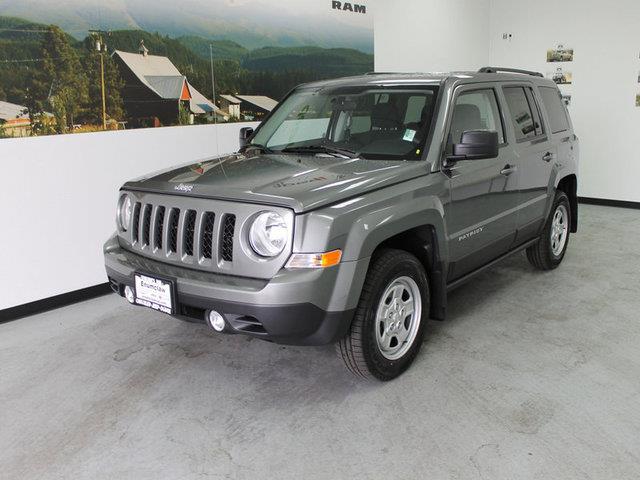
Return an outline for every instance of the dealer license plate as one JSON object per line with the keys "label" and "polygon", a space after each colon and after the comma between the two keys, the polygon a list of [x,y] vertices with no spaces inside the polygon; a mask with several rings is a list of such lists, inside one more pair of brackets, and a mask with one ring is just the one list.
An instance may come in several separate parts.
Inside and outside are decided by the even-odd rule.
{"label": "dealer license plate", "polygon": [[141,274],[135,274],[135,303],[153,309],[169,314],[173,313],[174,306],[173,289],[173,282],[156,278]]}

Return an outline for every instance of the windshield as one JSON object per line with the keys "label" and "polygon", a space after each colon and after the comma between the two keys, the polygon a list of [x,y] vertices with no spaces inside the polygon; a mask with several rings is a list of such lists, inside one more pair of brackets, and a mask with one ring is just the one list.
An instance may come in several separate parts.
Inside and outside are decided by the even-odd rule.
{"label": "windshield", "polygon": [[415,160],[421,158],[433,115],[437,86],[405,87],[368,87],[329,89],[314,89],[304,88],[292,93],[260,127],[250,144],[274,152],[288,152],[313,155],[322,154],[357,156],[373,159]]}

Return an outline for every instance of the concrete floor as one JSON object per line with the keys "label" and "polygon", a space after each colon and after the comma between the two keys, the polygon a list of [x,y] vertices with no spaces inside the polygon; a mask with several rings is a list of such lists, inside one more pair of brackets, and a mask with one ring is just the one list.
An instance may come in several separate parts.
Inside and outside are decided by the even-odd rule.
{"label": "concrete floor", "polygon": [[347,374],[331,348],[284,347],[239,336],[217,336],[199,325],[184,323],[151,311],[128,306],[121,298],[111,295],[0,326],[0,479],[284,479],[288,478],[367,479],[638,479],[640,475],[640,211],[581,205],[581,232],[573,237],[564,264],[556,271],[544,274],[534,271],[520,254],[452,293],[449,321],[429,323],[424,347],[414,366],[401,378],[388,384],[364,383]]}

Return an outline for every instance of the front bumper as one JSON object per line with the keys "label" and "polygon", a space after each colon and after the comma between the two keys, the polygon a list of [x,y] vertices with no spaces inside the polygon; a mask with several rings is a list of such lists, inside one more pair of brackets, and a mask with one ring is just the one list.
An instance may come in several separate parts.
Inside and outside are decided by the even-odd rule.
{"label": "front bumper", "polygon": [[104,246],[105,267],[113,290],[122,295],[126,285],[133,286],[135,272],[172,278],[176,282],[177,300],[177,316],[203,322],[207,311],[215,310],[224,316],[227,324],[227,331],[246,334],[283,344],[306,345],[321,345],[335,342],[348,332],[370,259],[342,263],[326,269],[310,270],[282,270],[271,280],[256,279],[211,273],[166,264],[137,255],[121,248],[114,236]]}

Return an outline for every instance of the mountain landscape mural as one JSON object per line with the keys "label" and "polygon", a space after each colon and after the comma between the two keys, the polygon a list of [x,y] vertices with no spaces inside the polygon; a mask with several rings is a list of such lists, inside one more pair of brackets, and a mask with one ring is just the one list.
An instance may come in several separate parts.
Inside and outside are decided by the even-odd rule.
{"label": "mountain landscape mural", "polygon": [[[364,73],[373,70],[373,29],[372,12],[347,12],[334,9],[330,0],[284,0],[279,2],[259,0],[185,0],[180,2],[141,0],[65,0],[54,2],[39,0],[0,0],[0,102],[18,106],[21,113],[8,118],[0,112],[0,136],[16,136],[155,126],[255,119],[267,113],[265,97],[277,102],[295,85],[313,80]],[[107,107],[102,110],[102,77]],[[137,108],[158,103],[158,115],[150,108]],[[212,62],[216,97],[213,103]],[[240,113],[230,106],[240,101]],[[140,57],[120,55],[115,52],[134,54]]]}

